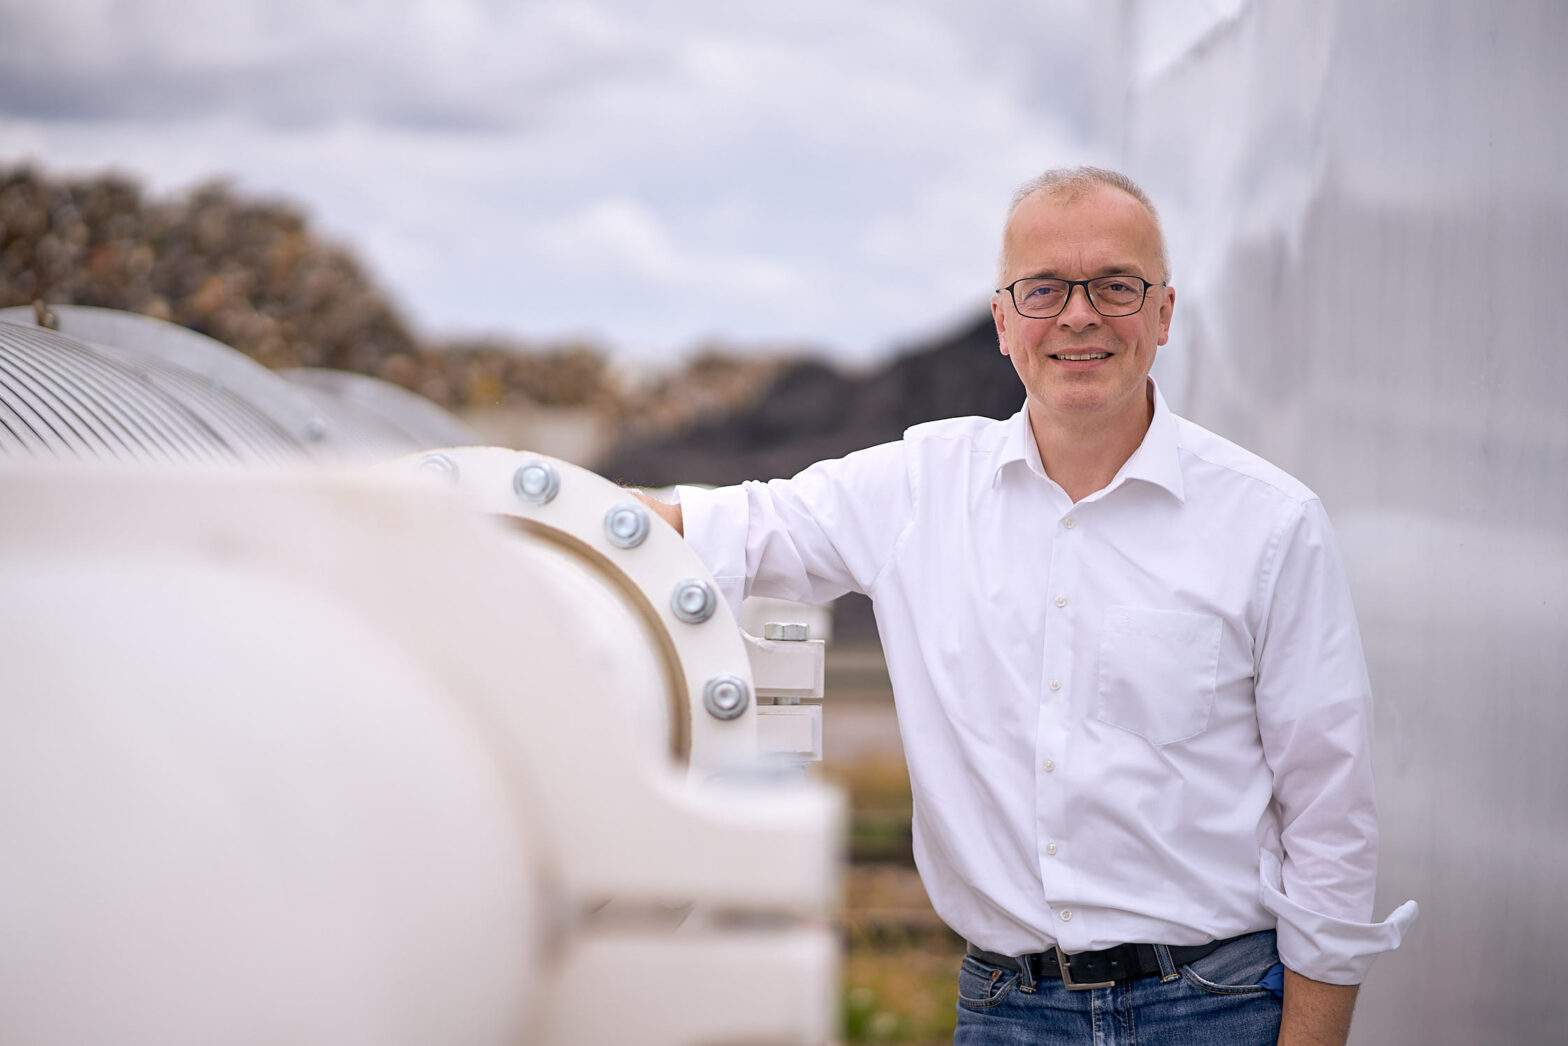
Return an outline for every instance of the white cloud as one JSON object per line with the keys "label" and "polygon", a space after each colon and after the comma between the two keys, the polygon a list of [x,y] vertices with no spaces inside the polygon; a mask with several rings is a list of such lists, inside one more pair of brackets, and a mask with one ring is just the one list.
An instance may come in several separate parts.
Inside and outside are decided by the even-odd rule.
{"label": "white cloud", "polygon": [[[296,198],[328,233],[356,245],[426,332],[492,330],[539,338],[594,331],[630,352],[663,354],[709,335],[749,342],[811,342],[862,358],[986,300],[1001,209],[1012,186],[1045,165],[1094,157],[1078,145],[1097,75],[1072,29],[1093,8],[1074,4],[1044,12],[985,0],[970,5],[800,2],[785,10],[712,3],[581,3],[526,5],[467,0],[335,5],[269,0],[192,7],[161,0],[57,0],[49,5],[0,7],[0,24],[26,58],[0,74],[0,159],[34,158],[49,169],[125,168],[162,190],[225,174],[246,191]],[[607,309],[598,273],[616,279],[617,307]]]}

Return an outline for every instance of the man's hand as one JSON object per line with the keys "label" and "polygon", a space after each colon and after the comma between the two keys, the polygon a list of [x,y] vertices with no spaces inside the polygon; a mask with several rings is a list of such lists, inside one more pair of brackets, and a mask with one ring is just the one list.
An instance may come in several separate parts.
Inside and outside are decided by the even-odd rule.
{"label": "man's hand", "polygon": [[1316,981],[1286,968],[1284,972],[1284,990],[1281,1026],[1277,1046],[1342,1046],[1346,1043],[1358,987],[1354,985],[1345,986]]}
{"label": "man's hand", "polygon": [[666,503],[654,498],[640,490],[628,488],[629,492],[638,500],[674,529],[679,534],[684,534],[683,525],[683,513],[680,505]]}

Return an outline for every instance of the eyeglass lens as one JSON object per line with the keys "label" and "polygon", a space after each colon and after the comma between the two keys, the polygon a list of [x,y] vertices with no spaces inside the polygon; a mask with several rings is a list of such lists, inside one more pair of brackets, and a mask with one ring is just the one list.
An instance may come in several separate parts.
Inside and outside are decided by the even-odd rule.
{"label": "eyeglass lens", "polygon": [[[1097,311],[1106,316],[1130,315],[1141,307],[1149,285],[1141,279],[1122,276],[1108,276],[1087,281],[1086,288],[1090,302]],[[1053,317],[1064,309],[1073,286],[1069,281],[1047,278],[1036,278],[1017,281],[1012,289],[1016,306],[1023,315],[1043,318]]]}

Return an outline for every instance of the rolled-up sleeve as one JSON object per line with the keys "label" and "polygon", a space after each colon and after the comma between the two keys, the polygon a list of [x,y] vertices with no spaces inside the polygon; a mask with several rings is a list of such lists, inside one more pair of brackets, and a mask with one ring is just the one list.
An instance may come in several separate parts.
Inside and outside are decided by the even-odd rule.
{"label": "rolled-up sleeve", "polygon": [[755,594],[814,604],[825,603],[849,591],[869,593],[892,557],[912,515],[912,494],[905,464],[904,443],[900,440],[813,465],[794,477],[708,490],[685,486],[678,488],[686,539],[704,561],[732,609],[746,596]]}
{"label": "rolled-up sleeve", "polygon": [[1336,984],[1360,984],[1376,954],[1396,948],[1418,909],[1408,900],[1382,922],[1372,922],[1378,845],[1372,761],[1370,688],[1350,594],[1330,525],[1319,501],[1302,501],[1278,529],[1263,627],[1258,637],[1256,703],[1264,753],[1274,776],[1274,794],[1281,820],[1280,854],[1265,849],[1260,859],[1260,901],[1277,918],[1277,945],[1282,964],[1305,977]]}

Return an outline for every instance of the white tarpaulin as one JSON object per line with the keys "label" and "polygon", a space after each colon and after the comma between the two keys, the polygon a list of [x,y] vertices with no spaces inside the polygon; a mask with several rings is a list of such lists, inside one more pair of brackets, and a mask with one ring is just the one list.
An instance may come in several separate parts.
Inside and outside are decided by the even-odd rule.
{"label": "white tarpaulin", "polygon": [[1568,187],[1568,6],[1560,3],[1378,2],[1168,4],[1154,0],[1122,9],[1127,68],[1106,70],[1107,83],[1127,85],[1118,145],[1125,167],[1163,207],[1173,258],[1177,322],[1157,369],[1176,409],[1282,465],[1317,490],[1335,519],[1355,588],[1376,698],[1376,752],[1383,845],[1377,918],[1412,896],[1423,909],[1401,950],[1379,960],[1363,990],[1352,1041],[1364,1044],[1560,1042],[1560,961],[1568,947],[1568,425]]}

